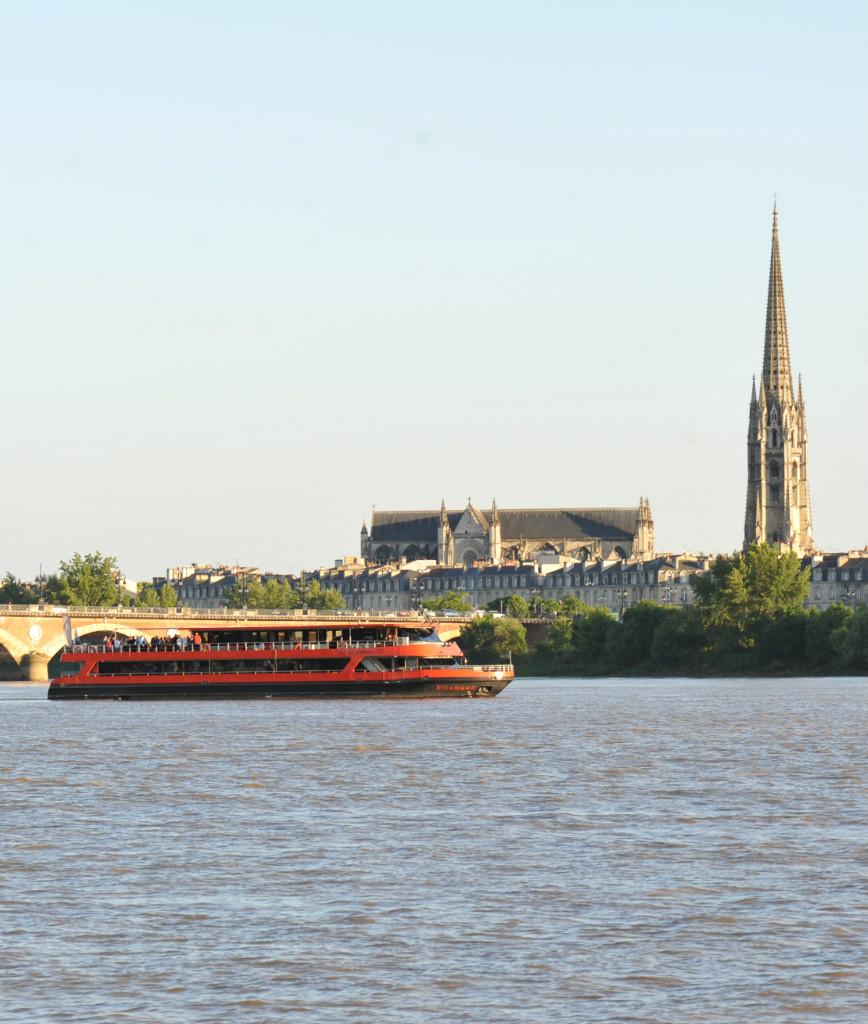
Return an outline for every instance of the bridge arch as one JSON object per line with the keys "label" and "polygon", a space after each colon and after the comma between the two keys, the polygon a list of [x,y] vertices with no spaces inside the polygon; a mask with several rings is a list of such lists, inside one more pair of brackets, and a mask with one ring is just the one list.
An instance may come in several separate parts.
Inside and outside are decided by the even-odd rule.
{"label": "bridge arch", "polygon": [[0,680],[5,681],[19,681],[21,677],[21,667],[20,662],[4,644],[0,641]]}
{"label": "bridge arch", "polygon": [[4,648],[8,654],[16,664],[20,664],[22,658],[29,652],[29,648],[22,643],[14,636],[5,630],[0,629],[0,647]]}
{"label": "bridge arch", "polygon": [[[92,637],[96,634],[116,634],[130,639],[140,636],[149,636],[143,630],[123,624],[100,622],[75,626],[75,632],[79,638]],[[42,648],[42,653],[46,654],[50,660],[66,645],[66,636],[62,634],[56,637]]]}

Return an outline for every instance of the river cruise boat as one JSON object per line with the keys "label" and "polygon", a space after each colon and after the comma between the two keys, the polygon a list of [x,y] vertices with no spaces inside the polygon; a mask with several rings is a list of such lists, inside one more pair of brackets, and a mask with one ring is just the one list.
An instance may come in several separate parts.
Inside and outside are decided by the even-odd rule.
{"label": "river cruise boat", "polygon": [[176,636],[151,640],[116,638],[93,644],[77,643],[66,646],[60,657],[60,674],[49,683],[48,699],[165,699],[391,697],[495,697],[514,677],[513,665],[469,665],[457,643],[441,640],[430,624],[366,624],[335,621],[297,628],[191,627]]}

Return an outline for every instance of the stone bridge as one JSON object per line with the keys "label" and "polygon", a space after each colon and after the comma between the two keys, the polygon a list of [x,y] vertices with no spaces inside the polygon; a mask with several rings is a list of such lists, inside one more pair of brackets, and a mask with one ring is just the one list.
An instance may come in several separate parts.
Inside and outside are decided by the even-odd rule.
{"label": "stone bridge", "polygon": [[0,660],[0,678],[21,678],[33,682],[47,682],[49,661],[66,645],[67,629],[72,636],[98,638],[113,634],[128,637],[166,636],[169,630],[192,630],[196,628],[217,628],[242,625],[249,628],[315,629],[318,623],[339,621],[356,624],[395,624],[428,623],[446,640],[459,635],[472,616],[454,615],[439,618],[429,613],[381,613],[346,611],[272,611],[245,609],[202,610],[198,609],[150,609],[119,607],[69,607],[0,605],[0,655],[5,649],[6,657]]}

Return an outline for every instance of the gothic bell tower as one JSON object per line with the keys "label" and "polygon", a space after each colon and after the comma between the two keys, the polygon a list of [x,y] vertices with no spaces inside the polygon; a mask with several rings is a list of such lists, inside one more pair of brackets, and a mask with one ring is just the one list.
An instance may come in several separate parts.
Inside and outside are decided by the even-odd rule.
{"label": "gothic bell tower", "polygon": [[772,246],[762,375],[758,394],[754,380],[750,404],[748,438],[748,478],[744,542],[745,549],[756,543],[767,543],[778,549],[802,555],[813,550],[812,519],[808,478],[807,430],[801,376],[794,396],[790,359],[779,246],[778,211],[774,208]]}

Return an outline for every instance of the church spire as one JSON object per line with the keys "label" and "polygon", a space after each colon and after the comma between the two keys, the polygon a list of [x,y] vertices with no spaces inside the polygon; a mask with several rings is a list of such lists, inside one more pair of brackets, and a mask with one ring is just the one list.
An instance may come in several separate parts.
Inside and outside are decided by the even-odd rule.
{"label": "church spire", "polygon": [[808,477],[807,430],[801,377],[794,395],[790,358],[780,256],[777,205],[774,210],[763,367],[758,390],[752,386],[748,433],[748,479],[744,541],[745,549],[756,543],[764,543],[802,555],[814,549]]}
{"label": "church spire", "polygon": [[784,401],[791,400],[793,391],[780,255],[777,206],[775,205],[773,216],[772,250],[770,267],[762,380],[769,398],[776,397]]}

